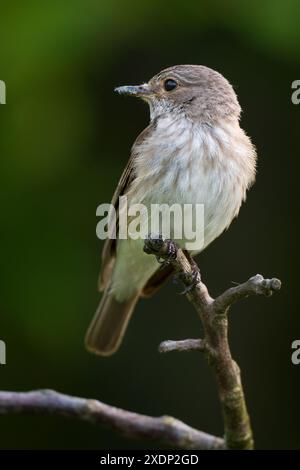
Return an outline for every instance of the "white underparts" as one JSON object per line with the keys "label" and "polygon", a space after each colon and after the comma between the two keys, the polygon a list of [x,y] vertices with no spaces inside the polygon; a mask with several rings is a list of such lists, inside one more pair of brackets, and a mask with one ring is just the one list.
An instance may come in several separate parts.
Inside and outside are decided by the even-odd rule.
{"label": "white underparts", "polygon": [[[204,204],[204,249],[227,228],[238,213],[247,189],[254,180],[256,154],[251,142],[239,125],[238,120],[227,120],[219,124],[193,123],[182,114],[166,113],[157,119],[156,125],[146,138],[132,150],[136,156],[134,172],[136,176],[127,193],[129,204],[143,203],[148,207],[152,204]],[[112,288],[117,299],[122,300],[141,288],[158,267],[156,258],[143,254],[143,240],[123,240],[118,242],[118,250]]]}

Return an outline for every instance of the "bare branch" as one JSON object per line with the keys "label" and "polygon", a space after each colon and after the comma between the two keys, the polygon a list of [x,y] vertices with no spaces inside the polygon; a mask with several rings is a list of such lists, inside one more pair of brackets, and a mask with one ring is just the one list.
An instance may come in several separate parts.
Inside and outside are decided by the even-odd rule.
{"label": "bare branch", "polygon": [[252,431],[246,405],[241,379],[239,367],[232,358],[228,340],[228,324],[227,313],[230,306],[235,302],[250,295],[270,295],[281,288],[281,281],[277,279],[265,279],[260,275],[256,275],[244,283],[227,290],[214,300],[210,295],[207,288],[201,279],[199,269],[194,261],[180,249],[176,245],[172,240],[164,240],[160,237],[156,238],[149,237],[145,242],[144,251],[157,257],[172,265],[177,275],[184,284],[187,299],[191,302],[201,319],[205,335],[203,340],[166,341],[160,345],[160,352],[196,350],[203,350],[214,373],[217,384],[222,409],[227,447],[231,449],[253,449],[253,442]]}
{"label": "bare branch", "polygon": [[19,413],[28,413],[50,415],[59,415],[78,419],[104,425],[130,438],[148,439],[161,442],[176,448],[196,450],[210,450],[225,449],[225,443],[223,439],[201,432],[170,416],[153,417],[131,412],[105,404],[97,400],[69,396],[50,390],[39,390],[27,392],[14,392],[0,391],[0,414]]}
{"label": "bare branch", "polygon": [[183,352],[196,351],[205,352],[206,348],[206,344],[204,340],[200,339],[188,339],[186,340],[182,340],[178,341],[170,340],[165,341],[160,344],[158,349],[160,353],[166,353],[176,351]]}
{"label": "bare branch", "polygon": [[247,297],[250,295],[261,295],[270,296],[281,288],[281,281],[275,278],[269,279],[265,279],[259,274],[257,274],[249,279],[249,280],[241,284],[231,288],[227,290],[215,299],[214,306],[216,312],[222,313],[235,302],[239,300]]}

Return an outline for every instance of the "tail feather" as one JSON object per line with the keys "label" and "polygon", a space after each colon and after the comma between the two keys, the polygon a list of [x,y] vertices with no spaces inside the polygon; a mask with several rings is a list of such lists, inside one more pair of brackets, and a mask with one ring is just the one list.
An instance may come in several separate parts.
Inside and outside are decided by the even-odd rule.
{"label": "tail feather", "polygon": [[88,350],[99,355],[108,356],[114,353],[119,347],[125,332],[132,313],[139,297],[139,293],[127,300],[122,302],[117,301],[107,287],[103,295],[98,308],[90,325],[86,334],[85,343]]}

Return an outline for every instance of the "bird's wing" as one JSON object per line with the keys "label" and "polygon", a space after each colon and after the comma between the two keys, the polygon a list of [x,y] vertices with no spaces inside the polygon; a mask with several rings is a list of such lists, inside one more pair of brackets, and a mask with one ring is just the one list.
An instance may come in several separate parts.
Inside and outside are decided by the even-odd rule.
{"label": "bird's wing", "polygon": [[[148,127],[141,132],[134,143],[130,157],[122,174],[111,202],[115,209],[116,213],[116,230],[118,233],[118,217],[119,197],[125,195],[135,178],[134,166],[135,156],[135,147],[142,142],[153,129],[156,124],[155,120],[150,123]],[[115,261],[116,253],[116,247],[117,239],[106,238],[102,252],[102,261],[98,284],[99,290],[102,291],[106,288],[110,281]],[[159,269],[154,273],[145,286],[141,295],[147,297],[151,295],[159,289],[172,272],[172,268],[168,266]]]}
{"label": "bird's wing", "polygon": [[158,268],[156,271],[150,278],[145,285],[140,295],[143,297],[149,297],[156,293],[169,278],[174,272],[174,268],[169,264],[168,266],[168,264]]}
{"label": "bird's wing", "polygon": [[[119,201],[119,197],[125,194],[128,190],[135,178],[134,169],[135,151],[136,145],[140,144],[152,130],[153,123],[150,123],[149,126],[140,133],[133,145],[130,157],[122,174],[114,194],[111,203],[115,207],[116,221],[116,233],[118,233],[119,213],[118,215]],[[98,287],[100,291],[103,291],[107,286],[110,280],[115,261],[117,239],[107,238],[104,244],[102,252],[102,258],[101,269],[98,282]]]}
{"label": "bird's wing", "polygon": [[[102,252],[102,261],[101,268],[98,285],[100,291],[105,289],[110,279],[112,270],[114,265],[116,252],[116,239],[108,238],[105,241]],[[116,212],[116,228],[118,231],[118,217],[119,197],[125,193],[134,179],[134,156],[132,153],[123,172],[113,196],[111,203],[114,207]]]}

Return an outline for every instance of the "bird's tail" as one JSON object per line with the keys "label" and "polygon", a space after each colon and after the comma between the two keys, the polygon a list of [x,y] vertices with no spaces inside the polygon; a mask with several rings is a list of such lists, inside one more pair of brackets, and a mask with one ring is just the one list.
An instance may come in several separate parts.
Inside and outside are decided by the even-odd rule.
{"label": "bird's tail", "polygon": [[127,300],[120,302],[116,300],[113,294],[107,287],[103,295],[97,310],[85,336],[85,343],[88,350],[99,355],[108,356],[116,352],[120,345],[133,311],[139,297],[139,293],[138,293]]}

